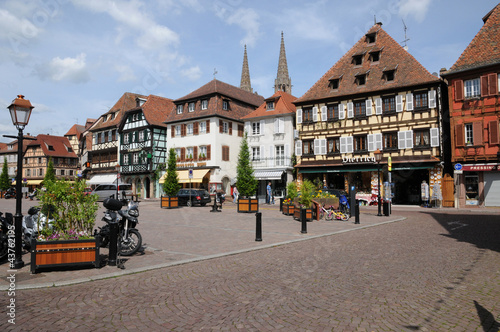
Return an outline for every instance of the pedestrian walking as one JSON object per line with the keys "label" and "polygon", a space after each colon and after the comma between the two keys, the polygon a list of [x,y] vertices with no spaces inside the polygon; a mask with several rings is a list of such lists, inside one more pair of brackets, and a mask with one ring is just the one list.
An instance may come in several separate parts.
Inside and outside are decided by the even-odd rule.
{"label": "pedestrian walking", "polygon": [[272,197],[272,193],[271,182],[268,182],[268,184],[266,190],[266,204],[270,204],[271,202]]}
{"label": "pedestrian walking", "polygon": [[239,192],[236,186],[235,186],[233,190],[233,203],[237,203],[238,200]]}

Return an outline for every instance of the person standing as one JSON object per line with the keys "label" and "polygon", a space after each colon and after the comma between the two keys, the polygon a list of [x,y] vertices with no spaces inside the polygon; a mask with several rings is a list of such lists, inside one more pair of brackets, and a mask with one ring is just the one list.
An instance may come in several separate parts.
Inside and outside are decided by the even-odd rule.
{"label": "person standing", "polygon": [[270,204],[271,200],[272,194],[271,182],[268,182],[266,193],[266,204]]}
{"label": "person standing", "polygon": [[238,200],[239,192],[236,186],[235,186],[233,190],[233,203],[237,203]]}

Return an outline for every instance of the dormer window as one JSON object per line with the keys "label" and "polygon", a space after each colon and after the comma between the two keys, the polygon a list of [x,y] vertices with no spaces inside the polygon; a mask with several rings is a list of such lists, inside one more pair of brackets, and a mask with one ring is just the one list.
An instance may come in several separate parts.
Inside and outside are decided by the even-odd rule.
{"label": "dormer window", "polygon": [[52,145],[48,145],[48,150],[51,151],[55,151],[54,147]]}
{"label": "dormer window", "polygon": [[136,98],[136,107],[142,107],[142,106],[146,101],[146,99],[142,98],[138,98],[140,97]]}
{"label": "dormer window", "polygon": [[266,104],[266,108],[269,112],[269,110],[274,110],[274,101],[268,101]]}
{"label": "dormer window", "polygon": [[366,34],[366,42],[367,44],[371,44],[376,42],[376,33],[369,33],[371,34]]}
{"label": "dormer window", "polygon": [[183,112],[183,105],[177,105],[177,114],[182,114]]}
{"label": "dormer window", "polygon": [[355,74],[355,77],[356,81],[355,81],[358,86],[362,86],[366,84],[366,82],[367,76],[370,71],[369,70],[365,72],[359,72]]}
{"label": "dormer window", "polygon": [[386,82],[390,82],[394,81],[395,77],[395,72],[398,67],[398,65],[394,65],[392,66],[386,66],[383,70],[383,75]]}
{"label": "dormer window", "polygon": [[369,59],[372,63],[375,62],[379,62],[380,58],[380,56],[382,49],[376,48],[378,49],[372,49],[369,53]]}
{"label": "dormer window", "polygon": [[194,102],[190,102],[188,108],[189,112],[193,112],[195,109],[195,104]]}
{"label": "dormer window", "polygon": [[223,100],[222,106],[223,110],[228,110],[229,108],[229,104],[228,100]]}
{"label": "dormer window", "polygon": [[338,76],[336,75],[329,78],[329,87],[333,90],[337,90],[339,88],[340,80],[341,80],[343,75]]}
{"label": "dormer window", "polygon": [[201,109],[204,110],[208,108],[208,100],[204,99],[206,100],[202,100],[201,103]]}
{"label": "dormer window", "polygon": [[362,65],[363,56],[361,55],[356,55],[354,56],[353,57],[353,61],[352,61],[355,66],[360,65]]}

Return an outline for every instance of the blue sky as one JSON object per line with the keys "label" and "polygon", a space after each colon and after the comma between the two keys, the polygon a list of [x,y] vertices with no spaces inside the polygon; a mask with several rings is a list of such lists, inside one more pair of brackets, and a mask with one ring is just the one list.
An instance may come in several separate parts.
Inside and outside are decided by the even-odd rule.
{"label": "blue sky", "polygon": [[[395,40],[402,43],[405,38],[403,20],[406,24],[409,52],[431,73],[450,68],[482,26],[482,17],[498,4],[498,0],[471,1],[467,0],[315,0],[309,1],[285,0],[205,0],[4,0],[0,0],[0,110],[0,135],[15,135],[17,131],[11,122],[7,107],[18,94],[23,94],[36,107],[24,133],[64,135],[74,123],[83,124],[87,118],[96,118],[107,110],[126,92],[158,95],[174,99],[182,97],[213,79],[215,68],[217,79],[236,86],[240,84],[244,45],[247,45],[252,89],[265,97],[271,96],[277,71],[281,30],[284,34],[289,73],[293,83],[292,94],[300,97],[361,38],[374,23],[374,17]],[[0,141],[7,142],[8,138],[0,137]]]}

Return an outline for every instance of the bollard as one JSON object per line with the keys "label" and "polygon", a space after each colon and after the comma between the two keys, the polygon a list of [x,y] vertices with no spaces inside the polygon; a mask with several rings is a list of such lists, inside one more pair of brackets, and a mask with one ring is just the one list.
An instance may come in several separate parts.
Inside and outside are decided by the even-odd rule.
{"label": "bollard", "polygon": [[281,213],[283,210],[283,204],[284,198],[280,198],[280,209],[279,209]]}
{"label": "bollard", "polygon": [[300,209],[300,213],[301,229],[301,233],[303,234],[307,233],[307,226],[306,213],[306,209]]}
{"label": "bollard", "polygon": [[111,266],[116,266],[117,264],[117,259],[118,237],[118,222],[114,221],[115,222],[110,222],[109,246],[109,250],[108,265]]}
{"label": "bollard", "polygon": [[360,224],[360,215],[359,200],[355,200],[355,224]]}
{"label": "bollard", "polygon": [[256,215],[256,237],[255,241],[262,241],[262,214],[261,212],[257,212]]}

